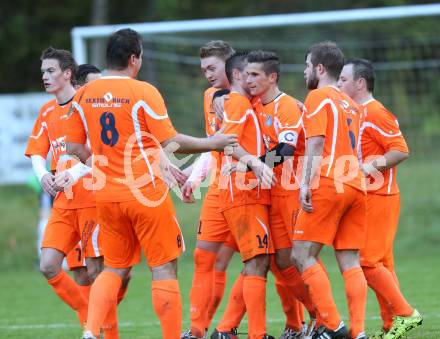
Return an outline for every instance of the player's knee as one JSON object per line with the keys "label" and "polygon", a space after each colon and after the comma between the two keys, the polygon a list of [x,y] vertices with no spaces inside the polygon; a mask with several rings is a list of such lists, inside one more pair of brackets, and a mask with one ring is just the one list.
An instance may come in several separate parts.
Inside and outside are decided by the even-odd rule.
{"label": "player's knee", "polygon": [[44,275],[46,279],[50,279],[54,277],[60,272],[61,268],[53,262],[48,260],[41,260],[40,263],[40,272]]}
{"label": "player's knee", "polygon": [[93,282],[101,272],[102,270],[103,269],[99,266],[97,266],[93,265],[93,266],[87,268],[87,275],[89,280],[93,283]]}
{"label": "player's knee", "polygon": [[291,258],[291,251],[289,248],[286,252],[286,250],[276,251],[275,256],[275,263],[278,268],[278,269],[283,270],[291,266],[292,266],[293,262]]}
{"label": "player's knee", "polygon": [[359,251],[357,250],[339,250],[334,252],[341,272],[343,272],[352,268],[361,266],[360,265],[359,260]]}
{"label": "player's knee", "polygon": [[78,285],[85,286],[92,284],[88,275],[87,269],[86,269],[83,267],[81,267],[81,268],[73,270],[74,279]]}
{"label": "player's knee", "polygon": [[86,258],[87,270],[87,274],[89,278],[92,283],[102,271],[104,267],[102,257],[98,257],[96,258]]}
{"label": "player's knee", "polygon": [[266,277],[270,266],[270,256],[268,255],[257,255],[257,256],[245,262],[245,270],[244,268],[245,275],[254,275],[264,277]]}
{"label": "player's knee", "polygon": [[[154,280],[177,279],[177,262],[178,261],[174,260],[172,261],[167,263],[163,265],[151,268],[152,275],[152,279]],[[126,277],[128,275],[130,271],[127,271]]]}

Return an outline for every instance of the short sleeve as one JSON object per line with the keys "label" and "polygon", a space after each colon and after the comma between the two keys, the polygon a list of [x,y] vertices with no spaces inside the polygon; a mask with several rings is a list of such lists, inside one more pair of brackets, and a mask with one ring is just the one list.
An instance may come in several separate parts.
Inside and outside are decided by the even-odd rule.
{"label": "short sleeve", "polygon": [[40,155],[45,159],[50,149],[50,142],[47,133],[47,126],[43,120],[41,110],[34,125],[34,126],[30,136],[29,137],[27,147],[25,153],[25,155],[29,157],[33,155]]}
{"label": "short sleeve", "polygon": [[78,102],[77,103],[74,98],[70,111],[64,119],[63,123],[65,128],[66,134],[66,138],[67,142],[70,142],[84,144],[87,142],[87,136],[85,128],[83,121],[84,113],[82,108]]}
{"label": "short sleeve", "polygon": [[247,109],[251,109],[250,106],[246,105],[240,100],[235,99],[231,98],[225,102],[225,108],[223,124],[224,130],[223,134],[236,134],[240,142],[241,138],[245,124],[246,118]]}
{"label": "short sleeve", "polygon": [[151,86],[146,94],[145,106],[143,108],[145,114],[145,118],[146,122],[149,132],[153,134],[156,139],[161,143],[175,136],[177,133],[168,115],[164,100],[159,92],[155,87]]}
{"label": "short sleeve", "polygon": [[368,132],[375,141],[382,146],[385,151],[395,150],[407,153],[409,153],[409,150],[407,144],[399,126],[398,121],[395,116],[386,110],[382,109],[371,120],[372,128],[368,128]]}
{"label": "short sleeve", "polygon": [[302,129],[302,113],[294,100],[290,100],[286,102],[281,102],[276,114],[276,118],[278,126],[278,143],[286,143],[296,147],[299,135]]}
{"label": "short sleeve", "polygon": [[318,90],[314,90],[308,94],[304,104],[306,111],[304,115],[304,126],[306,133],[307,138],[315,136],[326,136],[327,126],[327,115],[328,105],[325,101],[327,97],[323,92]]}

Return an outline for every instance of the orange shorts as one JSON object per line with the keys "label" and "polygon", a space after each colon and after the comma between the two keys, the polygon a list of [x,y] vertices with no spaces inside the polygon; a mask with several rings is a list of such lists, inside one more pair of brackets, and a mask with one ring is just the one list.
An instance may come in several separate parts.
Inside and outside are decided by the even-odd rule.
{"label": "orange shorts", "polygon": [[260,204],[248,204],[231,208],[222,212],[227,222],[241,254],[243,262],[247,261],[258,255],[265,254],[274,254],[273,246],[269,228],[269,206]]}
{"label": "orange shorts", "polygon": [[96,207],[73,209],[62,209],[54,207],[45,230],[41,246],[43,248],[55,248],[67,255],[81,240],[82,248],[82,257],[98,257],[102,255],[102,252],[99,233],[99,225],[97,224]]}
{"label": "orange shorts", "polygon": [[225,242],[229,239],[230,235],[230,230],[226,221],[223,215],[219,210],[219,194],[217,189],[209,189],[205,197],[202,205],[201,210],[197,240],[209,241],[214,242]]}
{"label": "orange shorts", "polygon": [[332,180],[321,176],[319,188],[312,190],[312,203],[314,210],[311,214],[300,209],[294,231],[294,241],[308,241],[320,243],[330,246],[332,245],[336,250],[351,249],[360,249],[364,247],[366,236],[366,196],[363,192],[344,184],[344,193],[338,193]]}
{"label": "orange shorts", "polygon": [[290,248],[292,247],[293,231],[297,214],[299,209],[298,194],[287,194],[285,195],[271,195],[270,218],[270,232],[272,236],[274,250]]}
{"label": "orange shorts", "polygon": [[83,256],[81,244],[79,243],[67,254],[66,258],[66,262],[69,270],[73,270],[73,269],[82,267],[86,267],[85,257]]}
{"label": "orange shorts", "polygon": [[383,265],[392,270],[394,269],[393,254],[393,244],[398,225],[400,209],[400,194],[390,195],[381,195],[368,193],[367,198],[367,211],[366,215],[367,233],[365,247],[360,251],[361,263],[362,266],[373,267]]}
{"label": "orange shorts", "polygon": [[158,267],[179,257],[185,247],[183,237],[176,216],[172,201],[168,193],[165,200],[158,207],[148,207],[135,200],[123,202],[97,202],[98,218],[101,230],[100,235],[105,255],[104,260],[104,265],[116,268],[128,268],[140,262],[140,250],[142,249],[150,267]]}

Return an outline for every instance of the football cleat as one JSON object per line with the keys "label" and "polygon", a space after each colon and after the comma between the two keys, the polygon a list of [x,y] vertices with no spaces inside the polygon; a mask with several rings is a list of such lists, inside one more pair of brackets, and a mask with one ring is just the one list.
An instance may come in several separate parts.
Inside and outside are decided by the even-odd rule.
{"label": "football cleat", "polygon": [[423,318],[419,312],[415,308],[412,315],[407,317],[395,316],[393,320],[393,324],[389,331],[382,337],[385,339],[398,339],[403,337],[406,333],[415,328],[423,324]]}
{"label": "football cleat", "polygon": [[320,326],[312,337],[312,339],[348,339],[349,337],[348,331],[343,321],[341,321],[339,325],[335,330],[331,330],[327,328],[324,326]]}
{"label": "football cleat", "polygon": [[279,339],[289,339],[302,338],[303,336],[303,332],[301,331],[294,331],[293,329],[286,327],[284,331],[281,335]]}
{"label": "football cleat", "polygon": [[214,331],[211,335],[210,338],[213,339],[237,339],[238,337],[238,333],[236,328],[234,328],[227,332],[219,332],[216,328]]}
{"label": "football cleat", "polygon": [[368,339],[367,335],[363,332],[359,333],[355,338],[356,339]]}
{"label": "football cleat", "polygon": [[276,338],[270,335],[266,334],[267,335],[264,335],[262,339],[274,339]]}
{"label": "football cleat", "polygon": [[91,331],[87,331],[83,334],[82,339],[97,339],[93,334]]}
{"label": "football cleat", "polygon": [[187,331],[182,333],[180,337],[180,339],[205,339],[205,337],[199,338],[193,335],[190,330]]}
{"label": "football cleat", "polygon": [[316,332],[317,328],[316,327],[316,319],[314,318],[310,318],[309,322],[303,334],[304,339],[311,339]]}
{"label": "football cleat", "polygon": [[383,339],[385,335],[388,332],[386,331],[382,328],[383,329],[379,330],[368,337],[370,339]]}

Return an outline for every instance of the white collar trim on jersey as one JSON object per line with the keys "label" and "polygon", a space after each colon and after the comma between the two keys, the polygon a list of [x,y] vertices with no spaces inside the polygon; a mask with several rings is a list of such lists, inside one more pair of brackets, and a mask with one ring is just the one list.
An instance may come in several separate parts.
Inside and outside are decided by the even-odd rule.
{"label": "white collar trim on jersey", "polygon": [[372,98],[360,104],[364,106],[376,100],[373,98]]}
{"label": "white collar trim on jersey", "polygon": [[113,75],[115,76],[103,76],[99,78],[101,79],[127,79],[130,77],[126,76],[119,76]]}

